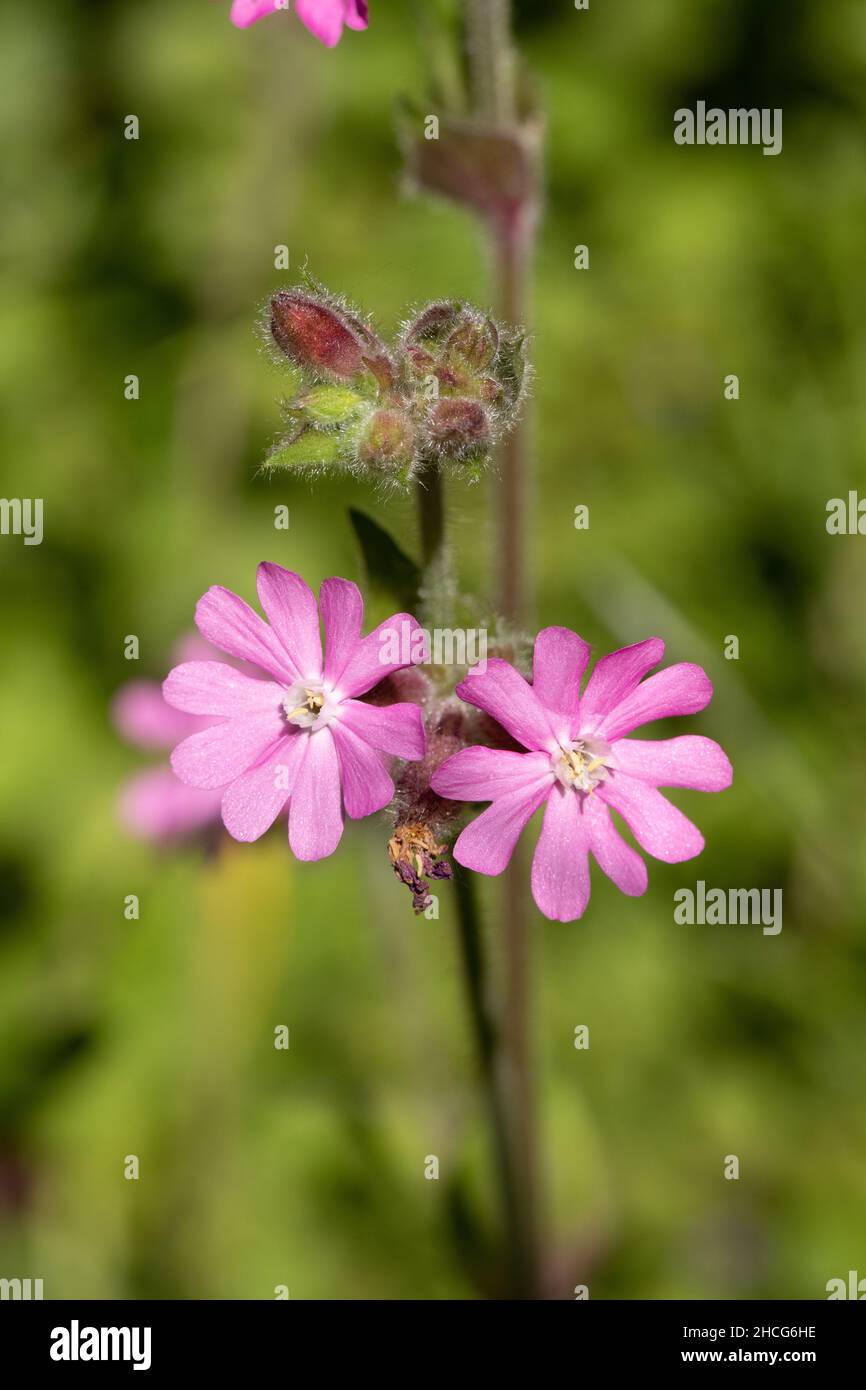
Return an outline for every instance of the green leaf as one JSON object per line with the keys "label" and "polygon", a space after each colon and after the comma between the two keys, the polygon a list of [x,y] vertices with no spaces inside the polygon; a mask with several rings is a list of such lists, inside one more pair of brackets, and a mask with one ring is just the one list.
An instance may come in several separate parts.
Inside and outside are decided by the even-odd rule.
{"label": "green leaf", "polygon": [[277,447],[265,461],[263,467],[268,472],[280,469],[297,469],[323,467],[336,463],[339,457],[340,447],[338,438],[334,435],[311,430],[307,430],[298,437]]}
{"label": "green leaf", "polygon": [[374,521],[363,513],[350,508],[349,517],[360,546],[370,585],[395,600],[400,609],[411,611],[417,606],[421,573],[417,564],[404,553],[388,533]]}

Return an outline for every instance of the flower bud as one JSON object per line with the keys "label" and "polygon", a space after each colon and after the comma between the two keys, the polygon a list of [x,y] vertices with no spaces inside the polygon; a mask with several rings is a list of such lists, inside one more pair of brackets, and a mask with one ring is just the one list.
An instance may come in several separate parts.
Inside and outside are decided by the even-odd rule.
{"label": "flower bud", "polygon": [[410,469],[415,457],[416,441],[416,431],[411,419],[403,412],[396,409],[381,408],[374,411],[365,425],[359,437],[357,451],[359,461],[379,471],[405,471]]}
{"label": "flower bud", "polygon": [[456,357],[464,362],[471,370],[480,371],[489,368],[495,357],[499,346],[499,334],[495,324],[488,318],[483,318],[467,312],[458,327],[451,333],[446,344],[446,351],[450,358]]}
{"label": "flower bud", "polygon": [[428,422],[428,435],[435,448],[445,455],[459,458],[483,449],[490,443],[490,424],[486,410],[480,402],[463,397],[445,397],[435,402],[430,411]]}
{"label": "flower bud", "polygon": [[428,346],[442,343],[453,329],[460,316],[461,306],[458,301],[440,301],[428,305],[405,330],[404,339],[406,344],[423,345]]}
{"label": "flower bud", "polygon": [[287,356],[301,368],[314,372],[331,374],[342,379],[351,379],[360,372],[364,364],[364,353],[361,342],[342,314],[330,306],[300,291],[286,291],[278,294],[271,301],[271,330],[274,340]]}

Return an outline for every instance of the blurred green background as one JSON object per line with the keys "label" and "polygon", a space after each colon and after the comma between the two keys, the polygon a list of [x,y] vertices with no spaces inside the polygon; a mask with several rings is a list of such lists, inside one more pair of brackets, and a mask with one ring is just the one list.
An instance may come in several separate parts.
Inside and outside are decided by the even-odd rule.
{"label": "blurred green background", "polygon": [[[0,827],[0,1276],[43,1277],[46,1297],[270,1298],[281,1283],[297,1298],[471,1298],[473,1222],[491,1223],[495,1204],[446,886],[439,921],[415,920],[386,863],[384,817],[351,826],[331,862],[295,865],[278,827],[259,845],[161,852],[127,838],[116,823],[118,787],[148,760],[122,744],[108,718],[112,693],[131,676],[162,677],[201,592],[216,581],[252,598],[256,562],[277,559],[316,583],[332,573],[362,578],[345,508],[358,505],[410,543],[413,507],[347,480],[318,486],[256,472],[279,426],[284,383],[255,334],[259,306],[304,265],[395,330],[408,305],[451,294],[490,304],[490,273],[476,225],[459,210],[402,195],[394,103],[424,88],[424,51],[411,4],[371,0],[372,26],[330,53],[284,16],[240,34],[227,24],[228,0],[56,0],[55,5],[5,6],[0,22],[2,495],[45,498],[45,543],[0,539],[4,602]],[[646,898],[626,900],[593,868],[593,898],[584,921],[565,926],[534,917],[536,1059],[545,1162],[547,1271],[561,1298],[582,1278],[595,1298],[824,1298],[826,1280],[866,1266],[866,952],[865,541],[826,534],[826,500],[863,485],[866,13],[858,0],[610,0],[577,14],[568,0],[525,0],[518,36],[548,112],[547,201],[534,286],[536,475],[530,528],[537,623],[573,626],[602,650],[658,632],[672,658],[702,661],[717,685],[713,705],[691,726],[722,741],[736,769],[727,795],[673,794],[706,832],[705,855],[683,867],[652,863]],[[673,110],[697,101],[784,108],[784,153],[770,159],[755,148],[680,149],[673,143]],[[784,889],[784,927],[675,925],[672,894],[695,884]],[[495,571],[495,479],[449,497],[466,587],[484,599]],[[290,247],[292,273],[274,271],[274,246]],[[126,374],[141,376],[141,401],[123,399]],[[124,1155],[140,1156],[140,1181],[123,1180]],[[723,1180],[724,1155],[740,1156],[740,1181]],[[573,269],[575,244],[590,245],[590,271]],[[488,894],[490,945],[497,952],[496,894]],[[141,637],[141,661],[123,660],[128,633]],[[741,400],[723,399],[726,374],[740,375]],[[273,530],[277,503],[291,509],[290,532]],[[424,1180],[425,1155],[440,1156],[440,1182]],[[273,1028],[290,1027],[291,1050],[274,1051]],[[590,530],[573,529],[576,504],[590,505]],[[591,1027],[589,1052],[572,1047],[578,1023]],[[122,139],[128,113],[142,122],[139,142]],[[739,636],[740,661],[723,659],[726,635]],[[123,918],[129,893],[140,895],[140,921]]]}

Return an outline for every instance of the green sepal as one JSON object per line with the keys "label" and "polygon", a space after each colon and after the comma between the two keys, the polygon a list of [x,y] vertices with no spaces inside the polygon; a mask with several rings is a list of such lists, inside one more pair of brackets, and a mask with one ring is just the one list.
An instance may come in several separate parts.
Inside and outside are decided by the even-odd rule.
{"label": "green sepal", "polygon": [[337,463],[340,456],[340,444],[337,436],[309,429],[297,437],[278,446],[265,461],[263,467],[267,472],[282,469],[298,469],[324,467]]}

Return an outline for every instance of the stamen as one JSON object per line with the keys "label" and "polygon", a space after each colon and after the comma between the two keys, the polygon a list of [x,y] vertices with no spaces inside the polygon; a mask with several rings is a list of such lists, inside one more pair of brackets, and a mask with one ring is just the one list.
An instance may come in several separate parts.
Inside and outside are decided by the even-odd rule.
{"label": "stamen", "polygon": [[[307,728],[311,727],[317,720],[325,704],[325,697],[323,692],[309,687],[293,687],[283,704],[283,709],[289,722]],[[303,699],[299,704],[294,703],[299,697],[302,692]]]}
{"label": "stamen", "polygon": [[564,787],[591,795],[597,785],[608,778],[607,760],[611,750],[607,743],[599,739],[582,739],[566,747],[561,747],[552,759],[553,770],[557,778]]}

